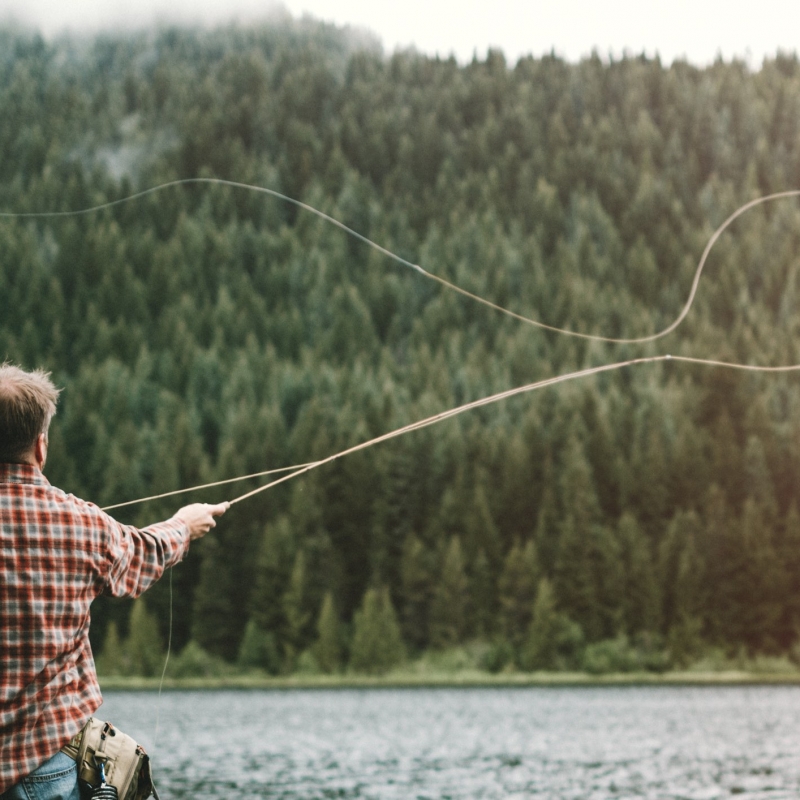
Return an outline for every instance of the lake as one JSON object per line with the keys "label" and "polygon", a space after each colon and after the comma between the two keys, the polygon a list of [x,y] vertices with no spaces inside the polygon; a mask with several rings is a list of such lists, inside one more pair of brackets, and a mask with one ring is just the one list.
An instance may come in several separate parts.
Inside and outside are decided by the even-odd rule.
{"label": "lake", "polygon": [[435,800],[522,798],[689,798],[699,800],[736,796],[742,798],[800,798],[800,687],[660,687],[302,690],[164,692],[158,704],[155,692],[105,692],[106,701],[97,716],[111,721],[142,743],[153,756],[156,782],[162,799],[279,798],[355,798]]}

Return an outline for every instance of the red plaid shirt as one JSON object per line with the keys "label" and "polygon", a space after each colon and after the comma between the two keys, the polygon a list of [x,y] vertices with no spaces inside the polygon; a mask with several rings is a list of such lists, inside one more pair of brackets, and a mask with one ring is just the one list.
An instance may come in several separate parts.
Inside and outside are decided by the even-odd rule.
{"label": "red plaid shirt", "polygon": [[0,795],[51,757],[78,732],[102,701],[89,642],[90,604],[99,594],[136,597],[158,579],[165,569],[180,561],[188,550],[189,538],[185,523],[173,519],[141,530],[120,524],[93,505],[52,487],[42,473],[33,466],[0,463]]}

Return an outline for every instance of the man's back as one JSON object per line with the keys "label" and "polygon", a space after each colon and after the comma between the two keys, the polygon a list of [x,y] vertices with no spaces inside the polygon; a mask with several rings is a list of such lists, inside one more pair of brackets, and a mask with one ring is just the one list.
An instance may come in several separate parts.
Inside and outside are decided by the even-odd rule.
{"label": "man's back", "polygon": [[143,530],[121,525],[94,506],[52,487],[39,470],[27,464],[0,464],[0,660],[0,794],[53,755],[76,734],[102,701],[89,642],[90,603],[103,592],[119,596],[137,596],[162,575],[164,568],[180,561],[188,548],[189,538],[185,524],[176,518]]}

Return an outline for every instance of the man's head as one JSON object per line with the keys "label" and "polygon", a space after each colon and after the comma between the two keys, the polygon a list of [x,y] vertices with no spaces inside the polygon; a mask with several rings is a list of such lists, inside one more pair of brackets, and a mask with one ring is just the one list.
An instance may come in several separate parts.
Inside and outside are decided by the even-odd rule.
{"label": "man's head", "polygon": [[59,392],[49,378],[49,374],[39,370],[28,372],[7,363],[0,365],[0,462],[21,463],[36,463],[43,466],[46,453],[47,435],[51,419],[55,413]]}

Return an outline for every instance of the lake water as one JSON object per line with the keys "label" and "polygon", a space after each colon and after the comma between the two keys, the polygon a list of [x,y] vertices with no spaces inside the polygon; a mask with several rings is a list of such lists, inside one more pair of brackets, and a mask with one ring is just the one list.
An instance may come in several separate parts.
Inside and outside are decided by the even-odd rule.
{"label": "lake water", "polygon": [[603,687],[595,688],[543,688],[164,692],[157,709],[157,695],[149,692],[108,692],[99,714],[139,740],[153,756],[156,781],[162,799],[187,798],[198,800],[242,798],[361,798],[419,800],[521,798],[689,798],[699,800],[727,797],[780,799],[800,797],[800,687]]}

